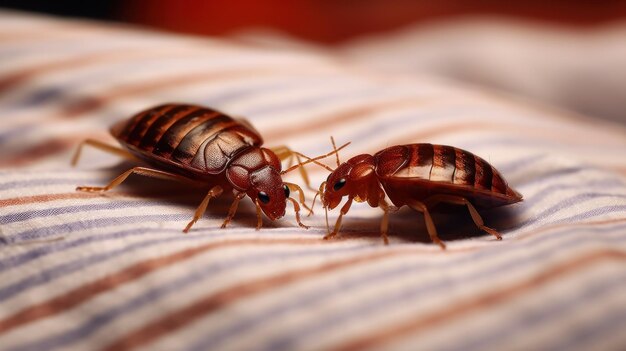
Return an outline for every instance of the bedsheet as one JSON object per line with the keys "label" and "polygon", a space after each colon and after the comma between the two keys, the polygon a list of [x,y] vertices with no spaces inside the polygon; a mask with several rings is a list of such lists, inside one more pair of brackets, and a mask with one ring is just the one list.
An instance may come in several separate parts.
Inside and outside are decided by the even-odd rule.
{"label": "bedsheet", "polygon": [[[367,349],[404,350],[618,350],[626,347],[626,129],[512,96],[424,74],[407,76],[378,72],[327,52],[271,49],[226,39],[183,36],[111,24],[57,19],[3,11],[0,19],[0,350],[344,350]],[[287,145],[310,156],[330,151],[329,135],[352,144],[339,154],[342,159],[401,143],[426,142],[453,145],[473,152],[491,162],[524,197],[524,202],[484,213],[485,221],[503,234],[502,242],[476,230],[467,213],[437,215],[434,220],[448,246],[445,252],[428,240],[421,215],[403,210],[391,215],[390,246],[383,245],[378,233],[381,211],[363,204],[353,205],[338,240],[322,241],[326,231],[322,209],[316,205],[314,216],[302,218],[311,229],[298,228],[291,206],[283,219],[270,223],[265,217],[263,229],[256,231],[255,207],[246,198],[228,229],[219,229],[232,198],[219,198],[187,235],[181,233],[204,194],[182,185],[136,178],[105,195],[75,192],[76,185],[102,185],[133,165],[96,150],[86,150],[77,168],[69,167],[70,158],[79,142],[87,137],[115,143],[107,132],[110,125],[147,107],[166,102],[198,103],[246,118],[258,129],[268,146]],[[314,188],[328,176],[326,170],[308,166]],[[296,171],[286,179],[303,184]],[[307,202],[315,193],[307,191]]]}

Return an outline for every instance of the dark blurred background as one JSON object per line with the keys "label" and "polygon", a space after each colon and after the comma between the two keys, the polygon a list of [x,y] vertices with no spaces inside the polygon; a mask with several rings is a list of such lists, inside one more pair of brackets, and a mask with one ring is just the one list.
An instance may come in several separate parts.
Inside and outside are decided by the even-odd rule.
{"label": "dark blurred background", "polygon": [[325,43],[337,43],[358,36],[397,28],[421,21],[432,21],[467,15],[497,15],[581,27],[594,26],[621,19],[626,16],[626,1],[610,0],[593,1],[583,0],[555,0],[551,1],[529,0],[524,1],[470,0],[419,1],[411,0],[250,0],[216,1],[194,0],[183,1],[171,0],[86,1],[0,0],[0,6],[4,7],[66,16],[81,17],[136,23],[173,31],[198,34],[219,35],[252,28],[263,27],[277,29],[303,39]]}

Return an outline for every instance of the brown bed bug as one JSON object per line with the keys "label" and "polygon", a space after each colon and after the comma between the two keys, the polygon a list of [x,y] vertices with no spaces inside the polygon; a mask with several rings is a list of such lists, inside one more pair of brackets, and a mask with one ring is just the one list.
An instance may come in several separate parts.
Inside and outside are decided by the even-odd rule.
{"label": "brown bed bug", "polygon": [[467,151],[452,146],[425,144],[394,145],[372,155],[366,154],[358,155],[341,164],[337,154],[337,167],[320,186],[319,193],[325,210],[333,209],[339,205],[343,197],[348,197],[347,202],[343,205],[333,230],[323,238],[328,240],[337,234],[341,226],[342,217],[348,212],[353,201],[368,203],[371,207],[380,207],[384,213],[380,229],[383,240],[387,245],[388,213],[392,208],[384,198],[388,197],[396,208],[407,206],[423,214],[430,239],[445,249],[445,245],[439,238],[433,221],[430,214],[432,208],[441,203],[467,206],[473,220],[479,228],[501,240],[500,234],[495,230],[485,225],[477,209],[487,209],[515,203],[522,201],[522,195],[508,186],[501,174],[485,160]]}
{"label": "brown bed bug", "polygon": [[[116,187],[132,174],[193,183],[209,189],[190,222],[183,231],[187,232],[204,213],[210,200],[229,190],[233,190],[234,200],[222,225],[222,229],[233,219],[240,199],[248,195],[257,206],[257,230],[262,226],[262,212],[272,221],[284,217],[287,201],[292,202],[298,224],[308,229],[300,220],[298,202],[289,196],[291,191],[299,192],[299,202],[306,208],[303,191],[298,185],[282,181],[281,175],[299,167],[303,179],[308,185],[308,178],[302,166],[312,162],[324,166],[316,161],[333,154],[337,151],[313,158],[309,158],[284,146],[269,149],[261,147],[263,141],[259,133],[245,119],[236,119],[214,109],[193,105],[171,103],[150,108],[112,126],[109,132],[124,148],[109,145],[98,140],[88,139],[80,144],[72,160],[74,166],[77,162],[83,146],[88,145],[133,160],[140,160],[155,168],[134,167],[120,175],[103,187],[79,186],[76,190],[90,192],[104,192]],[[282,171],[281,161],[288,159],[292,162],[295,156],[298,164]],[[302,163],[301,157],[308,160]]]}

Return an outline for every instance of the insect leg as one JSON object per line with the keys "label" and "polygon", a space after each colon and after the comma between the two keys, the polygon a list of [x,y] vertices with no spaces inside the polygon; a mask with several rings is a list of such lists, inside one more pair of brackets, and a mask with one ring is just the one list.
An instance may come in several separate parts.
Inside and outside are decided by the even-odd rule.
{"label": "insect leg", "polygon": [[408,206],[417,211],[423,213],[428,233],[432,241],[437,244],[444,250],[447,246],[440,240],[437,234],[436,228],[427,207],[424,203],[415,200],[411,200],[411,201],[407,203]]}
{"label": "insect leg", "polygon": [[203,215],[209,203],[210,199],[220,196],[224,190],[220,186],[216,186],[211,188],[195,212],[192,220],[191,220],[183,231],[186,234],[190,229]]}
{"label": "insect leg", "polygon": [[262,210],[258,201],[258,198],[255,202],[256,207],[257,223],[256,230],[260,230],[260,229],[262,226]]}
{"label": "insect leg", "polygon": [[473,220],[477,227],[486,232],[492,235],[498,239],[496,240],[502,240],[501,236],[496,230],[486,226],[482,218],[478,212],[468,199],[459,196],[449,195],[445,195],[435,195],[428,199],[429,205],[433,205],[440,202],[462,205],[468,206],[467,207]]}
{"label": "insect leg", "polygon": [[299,171],[302,178],[305,184],[309,189],[314,190],[311,186],[307,171],[302,164],[301,156],[306,157],[305,156],[293,151],[289,147],[285,146],[279,146],[269,149],[274,152],[279,159],[279,160],[283,161],[288,159],[289,161],[287,167],[288,168],[292,166],[294,157],[295,157],[299,166]]}
{"label": "insect leg", "polygon": [[81,155],[82,150],[85,145],[89,145],[90,146],[101,150],[107,152],[117,155],[130,160],[137,160],[132,154],[125,150],[121,148],[107,144],[103,142],[93,139],[87,139],[80,143],[72,159],[71,163],[72,167],[76,165]]}
{"label": "insect leg", "polygon": [[280,146],[279,146],[268,148],[280,159],[278,160],[283,161],[289,159],[288,167],[290,167],[293,163],[293,155],[287,151],[291,150],[286,146],[282,145]]}
{"label": "insect leg", "polygon": [[384,198],[381,198],[378,205],[384,211],[383,218],[381,222],[380,231],[382,237],[385,244],[386,245],[390,244],[389,243],[387,234],[388,230],[389,216],[389,210],[390,210],[389,206],[385,200]]}
{"label": "insect leg", "polygon": [[284,182],[284,184],[291,190],[289,191],[298,192],[299,196],[299,201],[301,205],[311,213],[314,212],[311,210],[313,209],[308,207],[305,203],[305,199],[303,191],[301,187],[296,184],[292,183]]}
{"label": "insect leg", "polygon": [[159,170],[142,167],[135,167],[123,173],[117,177],[107,185],[103,187],[98,187],[80,186],[76,188],[77,191],[94,192],[104,192],[112,189],[121,184],[125,180],[132,174],[136,174],[150,177],[168,180],[172,180],[196,184],[195,182],[185,177],[175,174]]}
{"label": "insect leg", "polygon": [[235,198],[229,210],[228,214],[221,227],[221,228],[225,228],[230,222],[234,216],[238,207],[239,202],[246,194],[245,192],[241,192],[237,194],[236,194]]}
{"label": "insect leg", "polygon": [[295,200],[291,198],[286,198],[290,201],[291,201],[294,207],[294,210],[297,222],[299,226],[305,228],[305,229],[309,229],[309,226],[304,225],[301,221],[300,219],[300,215],[299,214],[300,208],[298,204]]}
{"label": "insect leg", "polygon": [[324,240],[328,240],[332,238],[337,235],[341,226],[342,218],[349,210],[352,203],[353,199],[351,196],[341,209],[339,216],[337,220],[334,228],[332,232],[323,237]]}

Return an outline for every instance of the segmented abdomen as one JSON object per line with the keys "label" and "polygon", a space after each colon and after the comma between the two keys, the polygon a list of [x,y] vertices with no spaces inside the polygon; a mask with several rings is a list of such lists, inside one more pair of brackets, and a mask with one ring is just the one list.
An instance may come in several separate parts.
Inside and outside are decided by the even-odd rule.
{"label": "segmented abdomen", "polygon": [[405,178],[413,178],[464,186],[470,186],[476,189],[488,191],[513,197],[514,191],[508,187],[505,181],[498,171],[483,159],[467,151],[450,146],[426,144],[411,144],[391,147],[378,152],[375,156],[377,160],[377,174],[382,177]]}
{"label": "segmented abdomen", "polygon": [[260,145],[263,141],[257,133],[231,117],[213,109],[199,106],[183,104],[167,104],[148,109],[112,127],[111,131],[112,135],[131,151],[144,159],[166,160],[186,167],[213,174],[221,172],[225,167],[232,156],[242,149],[254,145]]}

